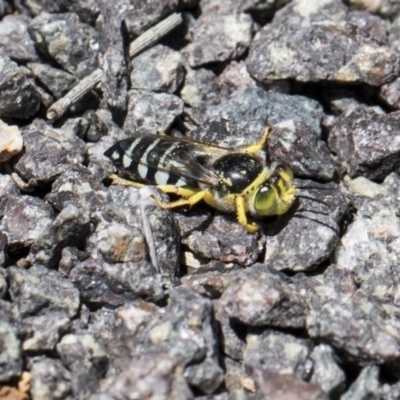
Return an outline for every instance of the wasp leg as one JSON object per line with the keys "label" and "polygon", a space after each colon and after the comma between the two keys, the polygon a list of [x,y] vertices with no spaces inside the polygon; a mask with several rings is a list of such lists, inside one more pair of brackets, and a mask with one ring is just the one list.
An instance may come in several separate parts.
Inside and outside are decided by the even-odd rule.
{"label": "wasp leg", "polygon": [[271,127],[270,126],[266,126],[264,130],[263,134],[260,140],[257,144],[249,146],[249,147],[243,149],[243,152],[249,153],[251,154],[256,153],[259,151],[263,150],[264,147],[267,141],[269,133],[271,129]]}
{"label": "wasp leg", "polygon": [[176,187],[172,185],[166,185],[157,187],[165,193],[173,193],[186,198],[174,201],[167,204],[163,203],[159,199],[155,197],[155,200],[160,208],[165,209],[169,209],[186,205],[192,206],[203,200],[212,207],[216,208],[216,202],[211,192],[204,190],[199,191],[195,189],[191,189],[179,187]]}
{"label": "wasp leg", "polygon": [[108,178],[112,180],[112,184],[117,185],[130,186],[138,188],[141,188],[145,186],[144,184],[124,179],[114,174],[111,174]]}
{"label": "wasp leg", "polygon": [[239,196],[235,198],[237,214],[237,219],[240,224],[243,225],[248,232],[252,233],[256,232],[259,228],[258,225],[254,224],[248,224],[247,221],[245,202],[244,198],[240,196]]}

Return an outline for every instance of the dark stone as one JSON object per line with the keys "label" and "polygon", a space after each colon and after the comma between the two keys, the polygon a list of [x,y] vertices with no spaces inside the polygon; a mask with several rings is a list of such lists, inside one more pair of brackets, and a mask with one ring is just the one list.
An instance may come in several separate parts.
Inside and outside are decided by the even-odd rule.
{"label": "dark stone", "polygon": [[90,231],[90,220],[88,215],[71,204],[64,208],[52,223],[47,226],[47,227],[35,241],[32,246],[28,259],[31,263],[43,265],[48,268],[52,268],[56,267],[61,257],[61,252],[64,247],[71,246],[81,246]]}
{"label": "dark stone", "polygon": [[221,306],[231,319],[250,326],[269,326],[283,328],[300,328],[304,327],[307,310],[304,293],[299,292],[298,287],[285,281],[280,275],[269,272],[265,265],[259,264],[246,271],[238,272],[228,287],[222,295],[220,300]]}
{"label": "dark stone", "polygon": [[400,112],[394,112],[387,114],[377,107],[369,107],[361,106],[341,115],[338,122],[331,131],[328,140],[329,147],[336,153],[339,161],[346,171],[352,177],[359,176],[363,176],[370,179],[382,179],[392,171],[398,171],[400,168],[400,140],[397,139],[399,134],[398,129],[400,118]]}
{"label": "dark stone", "polygon": [[81,335],[69,334],[65,335],[57,345],[57,352],[61,359],[63,364],[71,373],[71,384],[72,394],[79,399],[86,399],[99,390],[99,381],[104,378],[108,367],[108,358],[105,350],[101,344],[91,335],[86,333]]}
{"label": "dark stone", "polygon": [[78,310],[80,304],[79,293],[72,283],[61,276],[59,272],[50,270],[39,266],[34,266],[27,270],[16,267],[11,267],[8,269],[10,285],[10,294],[13,302],[17,303],[22,316],[35,316],[42,315],[48,312],[65,312],[70,319],[75,316]]}
{"label": "dark stone", "polygon": [[32,20],[29,26],[29,32],[39,51],[61,66],[64,70],[74,75],[78,78],[83,78],[95,70],[98,66],[97,59],[99,48],[97,33],[90,25],[80,22],[78,15],[74,13],[69,13],[53,14],[43,13]]}
{"label": "dark stone", "polygon": [[23,322],[32,330],[32,336],[28,337],[22,344],[22,349],[26,352],[53,351],[61,336],[64,333],[70,328],[71,324],[70,319],[64,311],[51,311],[42,315],[41,315],[24,318]]}
{"label": "dark stone", "polygon": [[[131,36],[136,37],[143,33],[148,29],[156,24],[178,9],[179,0],[171,0],[167,2],[163,0],[156,0],[149,2],[144,2],[141,0],[132,0],[128,2],[128,8],[125,22],[127,27],[127,29]],[[122,6],[123,4],[126,8],[126,2],[119,0]]]}
{"label": "dark stone", "polygon": [[156,93],[133,90],[128,91],[128,112],[124,124],[124,129],[129,134],[157,134],[157,132],[166,132],[177,117],[183,112],[183,102],[176,96],[164,93]]}
{"label": "dark stone", "polygon": [[18,67],[18,65],[7,57],[0,55],[0,117],[24,119],[27,119],[36,114],[40,107],[40,98],[35,88],[25,74],[22,68]]}
{"label": "dark stone", "polygon": [[6,195],[1,198],[0,205],[0,213],[2,216],[0,223],[0,229],[7,237],[8,247],[11,251],[29,247],[41,234],[47,228],[54,218],[54,213],[52,207],[47,204],[42,200],[29,196],[24,196]]}
{"label": "dark stone", "polygon": [[54,182],[52,186],[52,192],[46,196],[46,201],[53,205],[58,210],[63,210],[67,205],[71,204],[81,210],[92,211],[101,205],[105,201],[107,194],[105,188],[88,169],[79,165],[77,165],[72,167],[70,166],[67,171],[60,175]]}
{"label": "dark stone", "polygon": [[249,15],[242,13],[219,14],[213,13],[202,14],[195,22],[191,28],[192,40],[183,50],[183,54],[186,56],[191,67],[197,67],[216,62],[221,62],[238,58],[244,54],[250,44],[253,25],[253,21]]}
{"label": "dark stone", "polygon": [[354,83],[364,83],[375,86],[379,86],[392,80],[399,75],[400,64],[395,54],[386,43],[378,43],[386,38],[383,29],[381,20],[366,13],[357,14],[349,13],[346,6],[338,1],[329,1],[310,6],[300,3],[299,5],[290,3],[276,14],[272,23],[264,26],[253,41],[247,61],[248,70],[259,81],[266,83],[276,80],[291,79],[304,82],[317,81],[328,81]]}
{"label": "dark stone", "polygon": [[102,84],[103,96],[109,106],[116,111],[120,113],[125,111],[127,106],[128,73],[124,48],[123,31],[123,22],[125,19],[127,11],[126,7],[121,7],[120,1],[111,3],[106,0],[97,1],[101,13],[96,23],[96,27],[99,34],[99,40],[103,56],[102,65],[103,71]]}
{"label": "dark stone", "polygon": [[53,95],[55,99],[58,99],[65,95],[77,82],[77,79],[71,74],[60,69],[51,66],[47,64],[33,62],[28,64],[28,66],[31,70],[35,78]]}
{"label": "dark stone", "polygon": [[71,168],[70,164],[78,164],[83,161],[86,150],[85,143],[73,134],[69,135],[67,131],[63,129],[59,130],[47,129],[43,132],[32,127],[32,130],[30,129],[24,133],[24,144],[25,150],[23,154],[15,164],[15,169],[21,177],[27,181],[34,178],[37,182],[44,183],[48,183],[54,180],[57,176]]}
{"label": "dark stone", "polygon": [[338,187],[333,183],[321,184],[311,181],[303,181],[297,180],[295,183],[299,199],[289,212],[276,221],[268,224],[265,229],[267,248],[264,262],[271,267],[278,270],[297,271],[313,270],[330,257],[331,254],[338,242],[340,231],[339,227],[348,209],[348,205],[343,195],[338,191]]}

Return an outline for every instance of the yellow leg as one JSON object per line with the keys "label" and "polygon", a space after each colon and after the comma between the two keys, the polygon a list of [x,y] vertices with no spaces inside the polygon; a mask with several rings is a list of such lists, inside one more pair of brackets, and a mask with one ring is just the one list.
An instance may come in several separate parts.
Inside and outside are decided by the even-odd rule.
{"label": "yellow leg", "polygon": [[235,200],[236,204],[237,215],[237,219],[240,224],[243,225],[248,232],[252,233],[256,232],[259,228],[256,224],[248,224],[247,221],[246,210],[245,205],[245,201],[243,197],[238,196]]}
{"label": "yellow leg", "polygon": [[170,209],[182,206],[188,205],[191,207],[196,204],[202,200],[206,201],[210,205],[214,207],[216,204],[213,195],[209,192],[205,190],[199,191],[183,188],[176,188],[173,191],[170,185],[164,186],[159,186],[160,190],[164,191],[166,193],[175,193],[178,195],[186,196],[189,198],[185,198],[174,201],[167,204],[161,202],[159,198],[154,198],[160,208],[165,209]]}
{"label": "yellow leg", "polygon": [[264,130],[263,134],[260,140],[257,144],[253,145],[250,146],[242,150],[244,152],[252,154],[257,152],[263,150],[264,147],[267,141],[269,133],[271,129],[271,127],[270,126],[266,126]]}
{"label": "yellow leg", "polygon": [[138,188],[141,188],[147,185],[124,179],[114,174],[111,174],[108,178],[112,180],[112,184],[117,185],[130,186]]}

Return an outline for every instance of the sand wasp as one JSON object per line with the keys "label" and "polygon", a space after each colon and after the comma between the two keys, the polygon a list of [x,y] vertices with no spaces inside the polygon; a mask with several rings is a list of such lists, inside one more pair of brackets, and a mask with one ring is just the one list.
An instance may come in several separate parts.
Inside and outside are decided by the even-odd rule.
{"label": "sand wasp", "polygon": [[[257,217],[279,215],[288,211],[295,199],[294,175],[287,166],[268,161],[264,149],[271,127],[266,127],[260,140],[255,145],[226,148],[186,139],[170,137],[165,135],[137,135],[118,142],[103,153],[112,160],[122,175],[133,182],[127,183],[138,188],[150,183],[156,186],[165,193],[179,195],[181,199],[163,204],[159,199],[155,199],[161,208],[168,209],[187,205],[192,206],[202,200],[215,209],[228,213],[236,213],[238,222],[244,226],[247,231],[254,232],[260,227],[254,223],[248,223],[247,214]],[[113,179],[119,179],[114,174]]]}

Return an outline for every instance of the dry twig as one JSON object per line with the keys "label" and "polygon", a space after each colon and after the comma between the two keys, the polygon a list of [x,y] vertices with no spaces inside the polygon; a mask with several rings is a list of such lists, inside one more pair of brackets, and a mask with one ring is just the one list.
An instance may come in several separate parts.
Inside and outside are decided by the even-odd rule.
{"label": "dry twig", "polygon": [[[88,92],[94,88],[101,80],[103,72],[101,69],[97,69],[88,76],[84,78],[63,97],[56,101],[48,110],[46,115],[48,119],[53,120],[60,118],[68,109],[72,105]],[[145,49],[152,46],[182,22],[182,18],[180,14],[175,13],[170,16],[153,27],[141,35],[130,44],[129,55],[132,58]]]}

